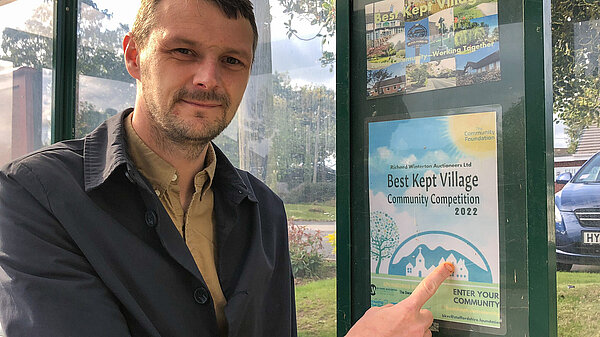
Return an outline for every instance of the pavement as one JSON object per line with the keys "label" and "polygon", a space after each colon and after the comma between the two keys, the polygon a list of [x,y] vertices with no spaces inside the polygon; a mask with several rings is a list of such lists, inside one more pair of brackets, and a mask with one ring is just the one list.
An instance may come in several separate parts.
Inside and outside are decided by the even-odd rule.
{"label": "pavement", "polygon": [[583,272],[596,273],[600,273],[600,266],[592,265],[573,265],[571,272]]}

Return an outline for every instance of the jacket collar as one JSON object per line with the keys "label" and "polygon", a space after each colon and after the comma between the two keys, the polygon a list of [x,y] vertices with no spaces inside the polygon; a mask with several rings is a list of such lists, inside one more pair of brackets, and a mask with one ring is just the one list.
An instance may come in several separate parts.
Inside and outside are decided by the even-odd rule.
{"label": "jacket collar", "polygon": [[[134,111],[130,108],[108,119],[89,134],[85,136],[84,141],[83,159],[84,163],[84,182],[86,192],[95,189],[104,183],[119,166],[126,165],[128,171],[135,167],[127,152],[124,125],[124,118]],[[246,185],[238,172],[220,149],[213,142],[217,163],[213,186],[215,188],[223,188],[227,193],[227,198],[237,204],[246,197],[253,201],[257,200],[252,189]]]}
{"label": "jacket collar", "polygon": [[103,184],[118,166],[129,163],[132,167],[133,165],[127,154],[124,134],[123,119],[133,111],[133,108],[129,108],[105,121],[93,131],[84,137],[84,143],[83,157],[84,165],[84,180],[86,192],[96,188]]}

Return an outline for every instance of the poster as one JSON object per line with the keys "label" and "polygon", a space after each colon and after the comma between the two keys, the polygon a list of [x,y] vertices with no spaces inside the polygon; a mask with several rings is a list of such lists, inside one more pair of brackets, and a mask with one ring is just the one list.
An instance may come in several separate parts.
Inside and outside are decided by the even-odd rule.
{"label": "poster", "polygon": [[378,306],[399,302],[408,296],[420,281],[440,264],[449,261],[455,265],[455,272],[441,287],[424,308],[431,310],[436,320],[492,328],[501,328],[501,308],[499,258],[498,188],[496,111],[479,112],[400,120],[372,121],[368,122],[368,167],[371,247],[371,306]]}
{"label": "poster", "polygon": [[500,66],[498,15],[497,0],[386,0],[365,5],[367,65],[367,98],[373,98],[397,94],[405,94],[496,81],[501,79]]}

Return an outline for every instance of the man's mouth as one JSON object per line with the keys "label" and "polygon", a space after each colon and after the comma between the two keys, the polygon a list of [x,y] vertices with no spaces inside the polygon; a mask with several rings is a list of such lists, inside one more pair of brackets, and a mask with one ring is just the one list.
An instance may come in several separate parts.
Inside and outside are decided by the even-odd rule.
{"label": "man's mouth", "polygon": [[205,108],[210,108],[221,107],[223,103],[218,102],[204,101],[197,101],[193,100],[181,99],[182,102],[198,107]]}

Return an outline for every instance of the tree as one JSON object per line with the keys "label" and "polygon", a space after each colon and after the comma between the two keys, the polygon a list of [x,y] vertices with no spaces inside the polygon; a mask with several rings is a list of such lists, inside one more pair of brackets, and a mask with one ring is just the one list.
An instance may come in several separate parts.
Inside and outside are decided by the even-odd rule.
{"label": "tree", "polygon": [[[335,177],[327,161],[335,155],[335,91],[322,86],[309,86],[295,87],[291,85],[289,75],[276,73],[273,76],[273,112],[265,116],[266,134],[270,141],[269,156],[267,166],[267,184],[282,194],[288,189],[293,190],[303,184],[323,184],[333,182]],[[287,188],[282,189],[277,186],[283,183]],[[298,188],[297,193],[303,193],[304,189]]]}
{"label": "tree", "polygon": [[429,75],[426,64],[422,65],[413,65],[412,67],[408,67],[407,72],[407,80],[413,82],[413,85],[417,87],[423,87],[425,84]]}
{"label": "tree", "polygon": [[393,218],[386,213],[379,211],[371,212],[370,223],[371,247],[371,258],[375,261],[377,261],[376,274],[379,274],[379,270],[383,259],[390,258],[395,250],[400,239],[396,224]]}
{"label": "tree", "polygon": [[469,29],[460,31],[455,33],[455,46],[466,46],[473,45],[477,44],[486,40],[487,36],[486,32],[485,27],[476,27]]}
{"label": "tree", "polygon": [[367,71],[367,84],[370,84],[375,92],[378,92],[379,89],[382,81],[391,77],[392,75],[387,69],[383,68],[384,69],[373,70]]}
{"label": "tree", "polygon": [[444,46],[443,42],[444,36],[448,31],[448,29],[445,23],[445,19],[444,18],[440,16],[440,17],[437,24],[438,32],[440,36],[440,46]]}
{"label": "tree", "polygon": [[47,68],[52,68],[52,39],[41,35],[32,34],[10,28],[5,28],[2,34],[2,43],[1,47],[4,54],[1,58],[12,62],[14,67],[19,67],[24,66],[38,69]]}
{"label": "tree", "polygon": [[[135,82],[127,72],[123,62],[121,43],[122,37],[130,30],[126,24],[118,24],[116,29],[107,29],[106,20],[110,20],[113,16],[106,9],[102,10],[91,0],[83,0],[80,9],[78,24],[78,70],[79,74],[132,83]],[[52,69],[52,52],[53,18],[52,11],[53,1],[45,0],[34,12],[31,18],[27,19],[25,23],[25,31],[7,28],[3,32],[2,43],[1,47],[4,55],[0,55],[2,59],[13,62],[15,67],[27,66],[39,69],[44,68]]]}
{"label": "tree", "polygon": [[552,57],[553,69],[553,110],[557,117],[556,122],[561,121],[565,124],[570,141],[569,149],[572,154],[575,150],[581,131],[588,126],[600,124],[600,78],[598,74],[598,66],[600,62],[600,7],[597,2],[588,0],[555,0],[551,2],[552,18],[552,31],[553,53]]}
{"label": "tree", "polygon": [[101,123],[105,120],[117,114],[117,110],[109,108],[104,111],[101,111],[95,106],[91,103],[87,101],[79,101],[79,107],[76,112],[75,119],[76,117],[76,125],[75,136],[76,138],[83,137],[87,134],[92,131]]}
{"label": "tree", "polygon": [[[306,41],[312,40],[316,38],[321,38],[321,46],[325,45],[327,41],[335,36],[336,8],[336,0],[279,0],[279,2],[284,8],[284,12],[288,17],[288,21],[284,24],[287,31],[288,38],[295,37],[301,40]],[[318,26],[318,31],[310,36],[303,36],[299,31],[297,26],[299,22],[309,22],[313,26]],[[329,65],[331,70],[335,62],[335,53],[322,50],[321,65],[324,67]]]}

